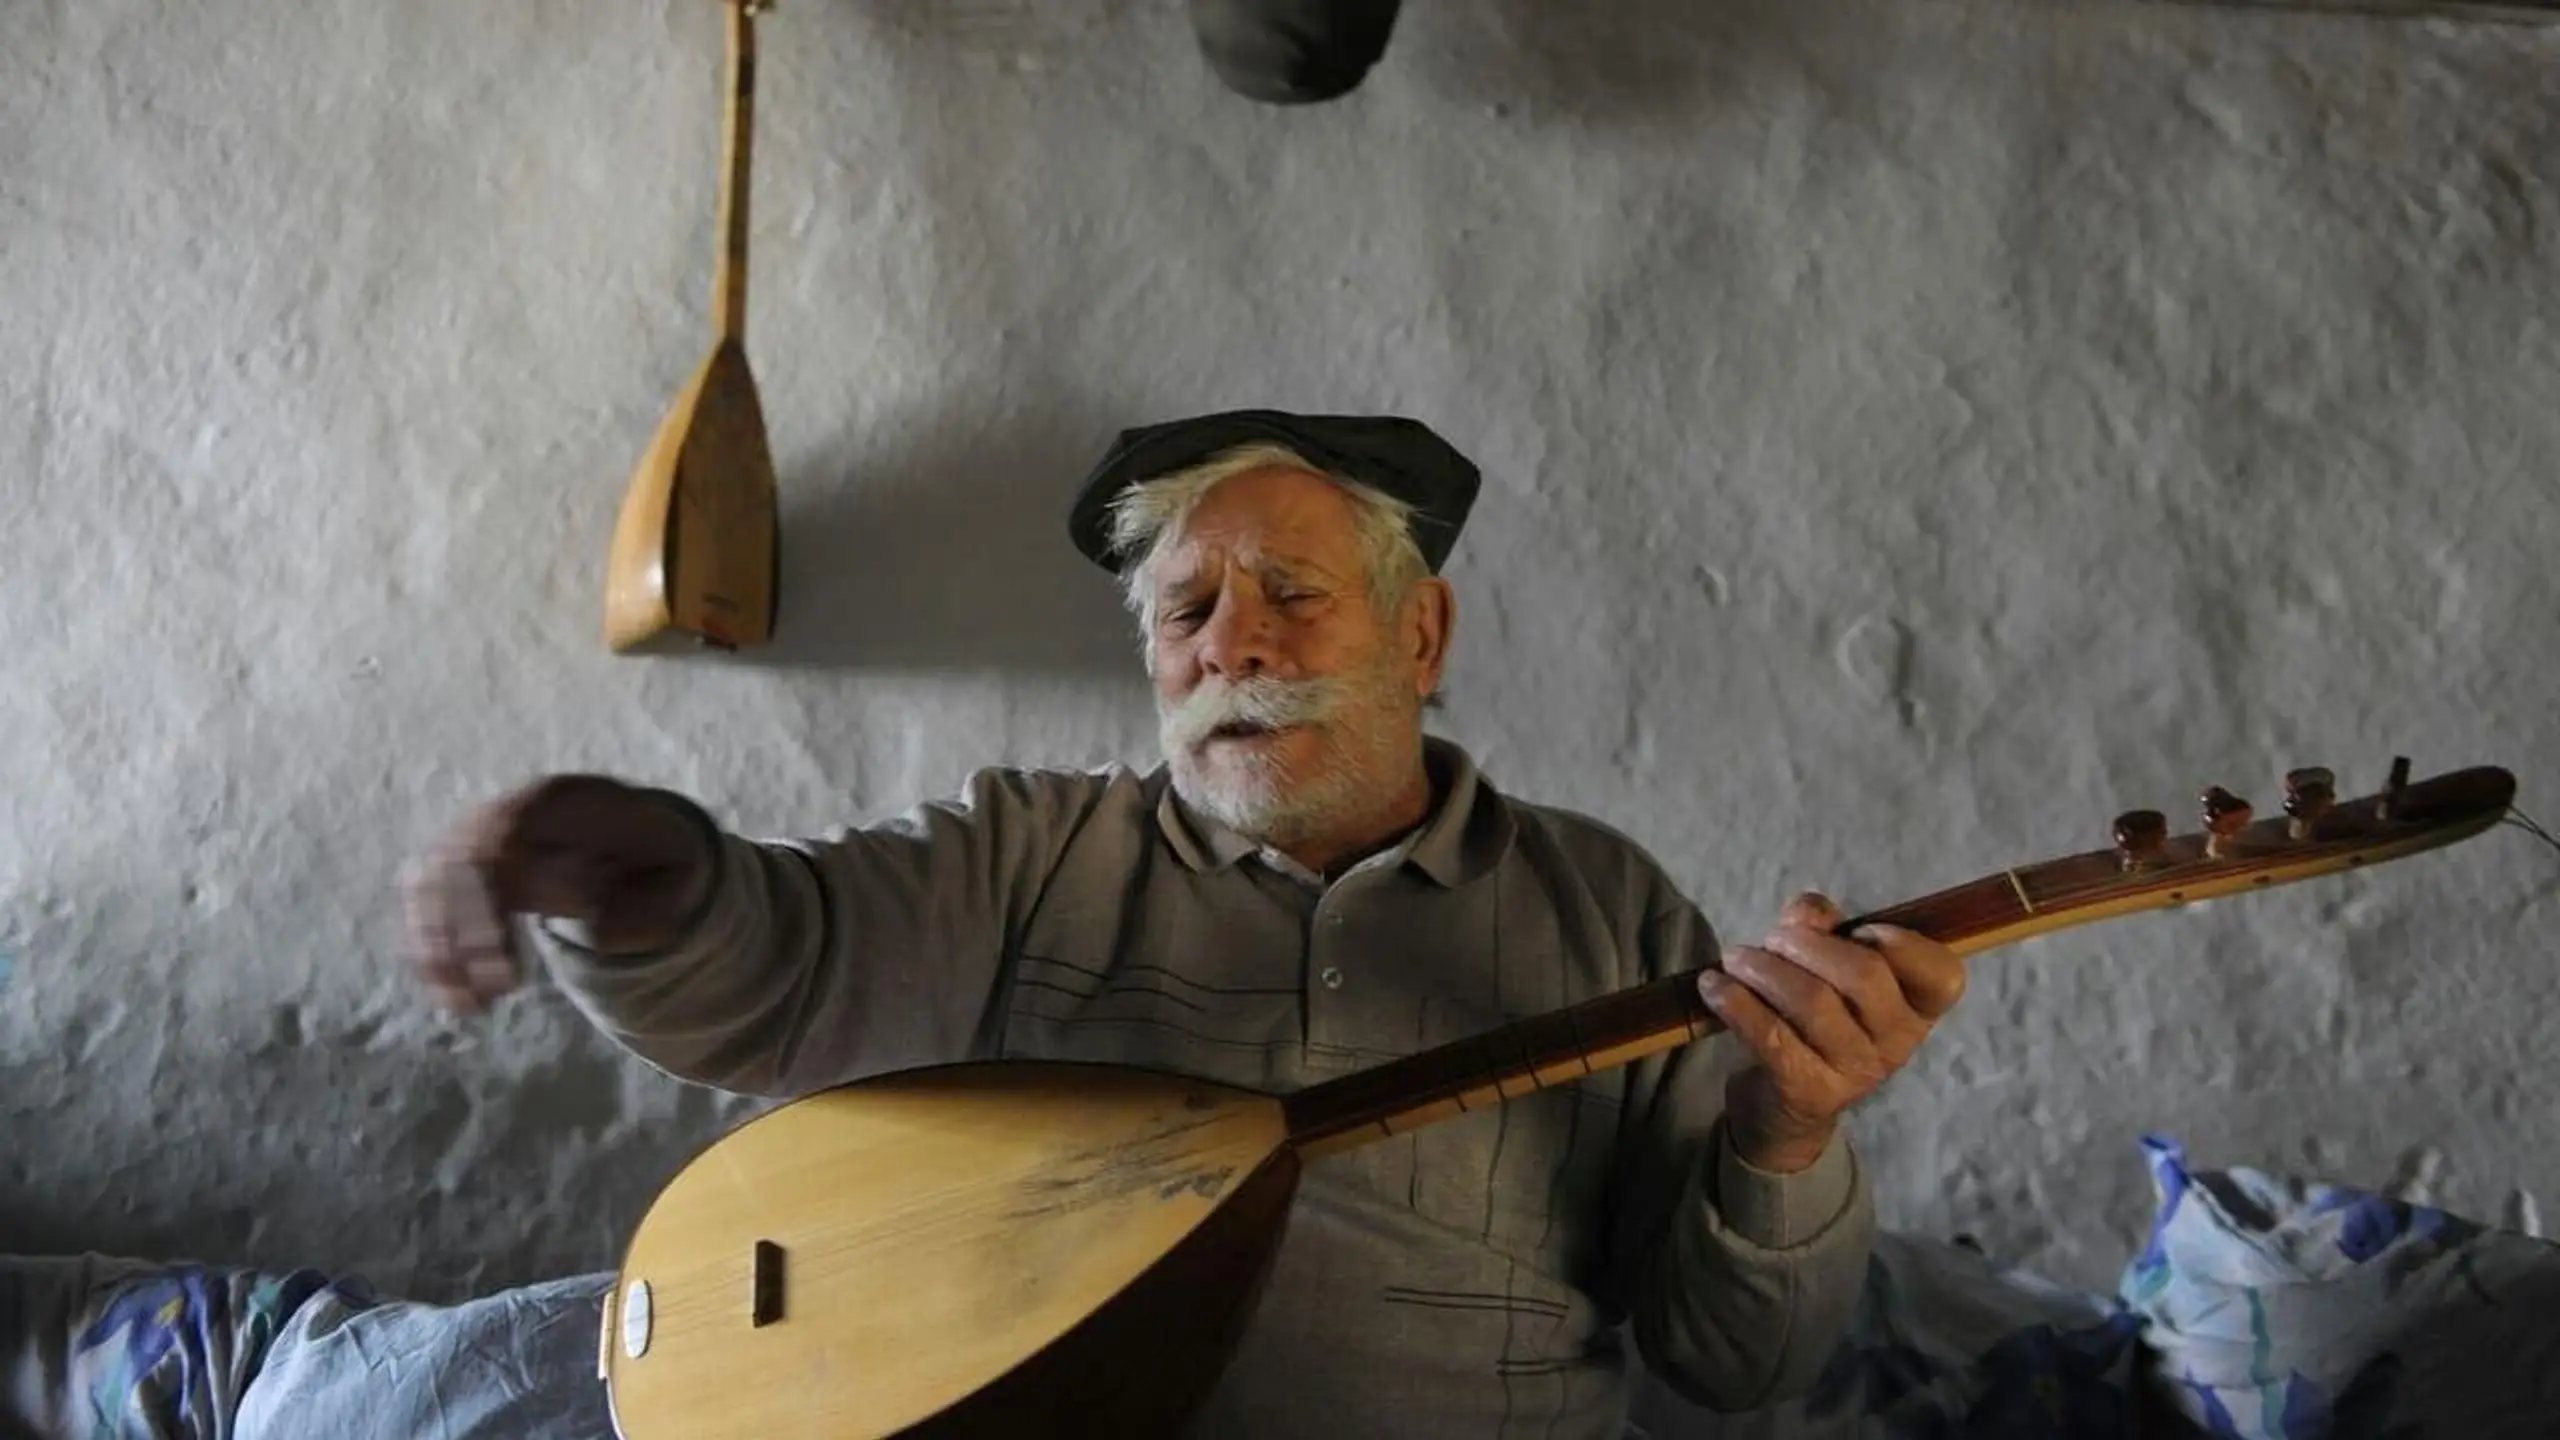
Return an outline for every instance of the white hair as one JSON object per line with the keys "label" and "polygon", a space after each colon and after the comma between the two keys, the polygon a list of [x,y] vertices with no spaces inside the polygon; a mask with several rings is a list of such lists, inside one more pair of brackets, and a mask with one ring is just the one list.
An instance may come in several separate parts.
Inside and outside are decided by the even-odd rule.
{"label": "white hair", "polygon": [[1244,473],[1280,466],[1310,472],[1335,484],[1349,495],[1372,603],[1381,623],[1390,623],[1429,568],[1412,533],[1413,506],[1374,487],[1329,471],[1276,442],[1253,442],[1229,448],[1192,466],[1133,485],[1114,498],[1108,508],[1110,548],[1124,561],[1121,578],[1125,604],[1141,618],[1147,650],[1153,652],[1153,602],[1144,578],[1150,560],[1180,529],[1198,503],[1217,485]]}

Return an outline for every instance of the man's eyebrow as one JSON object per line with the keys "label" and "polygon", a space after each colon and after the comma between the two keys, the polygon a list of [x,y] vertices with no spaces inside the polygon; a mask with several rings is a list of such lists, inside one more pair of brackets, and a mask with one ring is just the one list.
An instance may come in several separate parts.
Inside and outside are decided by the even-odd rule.
{"label": "man's eyebrow", "polygon": [[1338,583],[1340,578],[1332,569],[1317,560],[1301,557],[1274,557],[1265,560],[1255,568],[1262,577],[1330,583]]}
{"label": "man's eyebrow", "polygon": [[[1331,585],[1343,584],[1340,576],[1317,560],[1296,556],[1262,555],[1249,560],[1244,567],[1261,582],[1284,581],[1313,582]],[[1214,583],[1203,567],[1195,567],[1164,574],[1153,587],[1160,602],[1168,602],[1211,587]]]}

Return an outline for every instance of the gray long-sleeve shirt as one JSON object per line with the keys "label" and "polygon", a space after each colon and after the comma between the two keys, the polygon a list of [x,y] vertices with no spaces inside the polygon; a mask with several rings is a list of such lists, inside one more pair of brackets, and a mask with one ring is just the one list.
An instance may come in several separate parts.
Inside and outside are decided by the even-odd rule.
{"label": "gray long-sleeve shirt", "polygon": [[[914,1065],[993,1057],[1094,1059],[1161,1067],[1277,1094],[1718,959],[1711,926],[1639,846],[1596,820],[1500,795],[1457,745],[1428,742],[1438,801],[1405,842],[1328,882],[1201,820],[1156,772],[982,769],[957,796],[821,839],[755,840],[715,830],[721,871],[701,922],[665,952],[607,957],[585,949],[573,924],[534,927],[552,974],[604,1033],[670,1075],[733,1091],[783,1097]],[[1871,1193],[1845,1137],[1809,1170],[1781,1177],[1750,1170],[1721,1138],[1723,1081],[1748,1055],[1725,1035],[1311,1162],[1264,1299],[1197,1433],[1212,1437],[1597,1440],[1620,1435],[1630,1363],[1621,1334],[1671,1387],[1718,1409],[1755,1407],[1808,1386],[1848,1325],[1874,1233]]]}

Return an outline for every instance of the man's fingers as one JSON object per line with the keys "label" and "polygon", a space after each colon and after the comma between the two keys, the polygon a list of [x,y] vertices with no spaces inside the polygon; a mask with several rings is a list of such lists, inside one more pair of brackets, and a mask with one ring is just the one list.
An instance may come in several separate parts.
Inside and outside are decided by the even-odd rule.
{"label": "man's fingers", "polygon": [[449,854],[433,855],[406,868],[401,879],[405,946],[411,966],[432,995],[448,1008],[475,1014],[483,1002],[513,989],[519,973],[511,932],[493,906],[479,867]]}
{"label": "man's fingers", "polygon": [[518,978],[513,932],[499,896],[498,873],[503,867],[482,864],[447,866],[444,901],[452,918],[455,951],[468,986],[479,995],[494,997],[512,988]]}
{"label": "man's fingers", "polygon": [[434,881],[428,864],[414,860],[402,867],[398,881],[402,920],[401,948],[407,961],[431,987],[459,981],[459,974],[452,974],[450,928],[444,921],[442,909],[429,894]]}
{"label": "man's fingers", "polygon": [[1820,931],[1831,931],[1848,918],[1827,896],[1815,891],[1803,891],[1792,897],[1782,910],[1778,922],[1780,926],[1799,926]]}
{"label": "man's fingers", "polygon": [[1800,1067],[1810,1058],[1804,1051],[1804,1043],[1770,1005],[1741,980],[1724,971],[1708,970],[1700,974],[1699,987],[1702,998],[1734,1034],[1772,1073],[1784,1073]]}
{"label": "man's fingers", "polygon": [[1834,1117],[1884,1083],[1922,1043],[1936,1020],[1954,1007],[1965,985],[1964,965],[1949,947],[1901,927],[1867,924],[1846,937],[1839,932],[1847,922],[1825,896],[1806,891],[1789,901],[1779,926],[1762,945],[1726,949],[1720,967],[1701,972],[1697,989],[1707,1005],[1760,1062],[1757,1080],[1736,1094],[1768,1097],[1764,1106],[1802,1117]]}
{"label": "man's fingers", "polygon": [[1905,928],[1878,924],[1861,927],[1854,938],[1874,947],[1894,975],[1900,991],[1914,1012],[1933,1023],[1952,1011],[1965,993],[1969,976],[1963,960],[1944,945]]}
{"label": "man's fingers", "polygon": [[1892,966],[1874,949],[1824,930],[1784,927],[1769,935],[1763,945],[1819,978],[1840,996],[1868,1032],[1881,1037],[1909,1027],[1916,1018]]}
{"label": "man's fingers", "polygon": [[471,1017],[484,1013],[488,1007],[483,998],[469,989],[430,983],[427,987],[431,1000],[440,1008],[456,1016]]}
{"label": "man's fingers", "polygon": [[1880,1034],[1913,1018],[1930,1024],[1948,1014],[1962,998],[1968,976],[1963,962],[1942,944],[1903,927],[1868,923],[1844,940],[1829,933],[1829,927],[1781,927],[1763,943],[1823,976],[1848,998],[1870,1030]]}
{"label": "man's fingers", "polygon": [[544,776],[461,816],[424,858],[403,870],[404,946],[412,969],[438,1002],[461,1013],[476,1013],[520,984],[525,966],[517,915],[547,915],[591,921],[685,879],[694,834],[640,791],[607,776],[574,774]]}
{"label": "man's fingers", "polygon": [[1828,1069],[1845,1074],[1868,1075],[1882,1064],[1877,1039],[1824,976],[1791,962],[1787,957],[1762,949],[1739,946],[1726,954],[1724,969],[1766,1003]]}

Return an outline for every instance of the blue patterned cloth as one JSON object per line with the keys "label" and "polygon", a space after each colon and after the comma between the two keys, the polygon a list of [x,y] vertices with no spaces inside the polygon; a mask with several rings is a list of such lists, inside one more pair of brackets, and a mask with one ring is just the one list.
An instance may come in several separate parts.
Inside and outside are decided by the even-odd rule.
{"label": "blue patterned cloth", "polygon": [[2547,1240],[2487,1226],[2443,1210],[2324,1182],[2284,1179],[2253,1169],[2194,1171],[2177,1141],[2153,1136],[2143,1143],[2158,1203],[2149,1241],[2122,1272],[2119,1295],[2143,1322],[2157,1391],[2172,1410],[2208,1435],[2246,1440],[2381,1440],[2441,1436],[2467,1440],[2560,1438],[2560,1249]]}
{"label": "blue patterned cloth", "polygon": [[1651,1440],[2048,1440],[2215,1436],[2259,1440],[2560,1440],[2560,1246],[2435,1209],[2327,1182],[2279,1179],[2257,1169],[2194,1170],[2176,1140],[2148,1136],[2142,1143],[2158,1202],[2151,1229],[2110,1295],[2069,1291],[1951,1245],[1888,1233],[1879,1239],[1855,1326],[1810,1395],[1742,1417],[1705,1415],[1652,1393],[1637,1408],[1637,1433]]}
{"label": "blue patterned cloth", "polygon": [[65,1440],[170,1440],[235,1436],[235,1420],[276,1343],[317,1300],[358,1311],[376,1303],[363,1286],[308,1270],[276,1273],[181,1263],[162,1263],[91,1256],[12,1259],[0,1265],[0,1436],[25,1432]]}
{"label": "blue patterned cloth", "polygon": [[265,1369],[238,1412],[237,1440],[606,1440],[614,1440],[607,1392],[597,1373],[601,1318],[614,1277],[596,1273],[527,1285],[451,1307],[418,1303],[350,1304],[335,1296],[320,1296],[301,1310],[269,1351]]}

